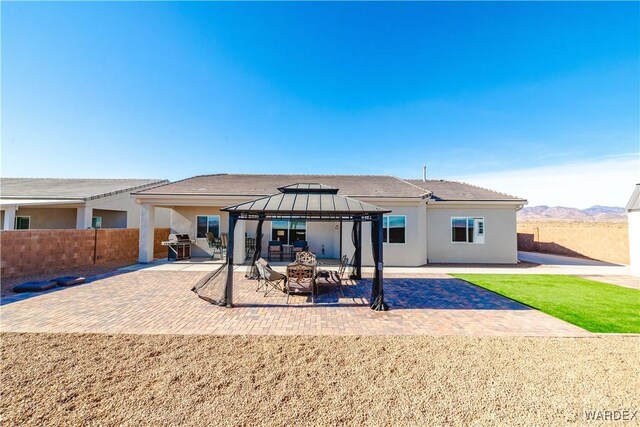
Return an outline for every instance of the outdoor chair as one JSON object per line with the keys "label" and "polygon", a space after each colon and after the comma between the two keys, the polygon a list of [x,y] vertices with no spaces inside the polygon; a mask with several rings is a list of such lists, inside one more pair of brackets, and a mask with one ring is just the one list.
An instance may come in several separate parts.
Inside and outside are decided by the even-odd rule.
{"label": "outdoor chair", "polygon": [[224,249],[222,244],[222,240],[219,238],[215,238],[212,232],[207,232],[207,242],[211,251],[211,258],[213,261],[217,252],[222,260],[224,257]]}
{"label": "outdoor chair", "polygon": [[255,264],[258,271],[259,279],[259,284],[256,290],[257,291],[264,287],[265,292],[264,296],[266,297],[271,290],[274,289],[281,291],[285,291],[287,285],[288,279],[286,275],[277,272],[272,269],[264,259],[260,258]]}
{"label": "outdoor chair", "polygon": [[272,255],[275,256],[279,257],[279,261],[283,261],[283,253],[282,242],[275,240],[276,241],[273,240],[268,242],[268,261],[271,262],[272,260]]}
{"label": "outdoor chair", "polygon": [[294,256],[298,256],[296,255],[301,252],[308,251],[308,245],[307,241],[303,240],[296,240],[294,244],[291,255],[293,261]]}
{"label": "outdoor chair", "polygon": [[256,239],[254,238],[246,237],[245,240],[245,249],[246,255],[247,257],[253,253],[254,251],[255,253],[256,245]]}
{"label": "outdoor chair", "polygon": [[226,256],[228,244],[228,233],[224,232],[222,233],[221,234],[221,244],[222,252],[226,255],[222,257],[224,258],[226,257]]}
{"label": "outdoor chair", "polygon": [[319,287],[338,287],[338,288],[343,297],[344,295],[342,284],[342,278],[346,269],[349,260],[346,254],[340,259],[339,267],[337,271],[327,270],[319,270],[316,275],[316,285]]}
{"label": "outdoor chair", "polygon": [[318,264],[316,256],[312,253],[308,251],[304,251],[296,253],[296,258],[295,262],[301,264],[317,266]]}
{"label": "outdoor chair", "polygon": [[287,280],[286,284],[287,304],[289,303],[290,294],[310,294],[311,296],[312,303],[315,304],[315,266],[303,264],[296,263],[288,265],[287,269]]}

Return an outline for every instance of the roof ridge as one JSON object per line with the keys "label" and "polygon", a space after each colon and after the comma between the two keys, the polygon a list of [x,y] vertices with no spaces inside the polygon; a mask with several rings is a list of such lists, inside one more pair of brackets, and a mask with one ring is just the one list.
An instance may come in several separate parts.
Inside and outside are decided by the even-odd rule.
{"label": "roof ridge", "polygon": [[[437,182],[445,182],[466,185],[475,188],[509,197],[515,199],[521,200],[525,200],[524,198],[495,190],[477,185],[464,181],[453,180],[437,179],[430,179],[426,181],[426,182],[430,181]],[[416,181],[420,181],[425,182],[421,180],[413,179]]]}
{"label": "roof ridge", "polygon": [[386,174],[321,174],[299,173],[219,173],[215,174],[205,174],[197,175],[174,182],[184,181],[185,179],[189,179],[201,177],[239,175],[240,176],[315,176],[338,177],[377,177],[398,178],[394,176]]}
{"label": "roof ridge", "polygon": [[433,193],[432,191],[418,186],[402,178],[396,176],[392,176],[395,178],[400,181],[418,189],[422,191],[425,191],[424,196],[426,196],[430,197]]}
{"label": "roof ridge", "polygon": [[471,186],[472,187],[499,194],[513,198],[518,199],[524,200],[523,198],[510,194],[509,194],[495,190],[490,189],[485,187],[482,187],[477,185],[462,181],[450,181],[457,183]]}
{"label": "roof ridge", "polygon": [[19,179],[42,180],[78,180],[101,181],[129,181],[133,180],[144,181],[165,181],[167,178],[80,178],[76,178],[68,177],[64,178],[48,177],[0,177],[0,179]]}
{"label": "roof ridge", "polygon": [[97,199],[109,196],[128,192],[132,193],[138,190],[155,188],[160,186],[169,184],[171,182],[166,179],[156,181],[125,188],[120,189],[108,192],[96,193],[90,195],[84,198],[84,199],[88,201]]}

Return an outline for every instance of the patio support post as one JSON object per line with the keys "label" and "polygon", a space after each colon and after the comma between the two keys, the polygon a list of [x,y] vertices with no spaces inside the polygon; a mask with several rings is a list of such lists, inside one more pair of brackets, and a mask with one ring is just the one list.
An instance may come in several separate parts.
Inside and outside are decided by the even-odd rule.
{"label": "patio support post", "polygon": [[155,206],[145,203],[140,205],[140,219],[139,242],[139,263],[148,263],[153,262],[154,256],[154,240],[155,218]]}
{"label": "patio support post", "polygon": [[76,229],[87,229],[92,227],[93,208],[84,206],[77,208],[76,219]]}
{"label": "patio support post", "polygon": [[371,223],[372,245],[375,268],[374,278],[372,286],[372,292],[370,308],[376,311],[388,311],[388,305],[384,302],[383,279],[383,217],[380,213]]}
{"label": "patio support post", "polygon": [[229,216],[228,233],[227,256],[227,277],[225,297],[226,303],[226,307],[229,308],[233,307],[233,268],[234,238],[234,234],[235,226],[238,220],[239,215],[231,212]]}

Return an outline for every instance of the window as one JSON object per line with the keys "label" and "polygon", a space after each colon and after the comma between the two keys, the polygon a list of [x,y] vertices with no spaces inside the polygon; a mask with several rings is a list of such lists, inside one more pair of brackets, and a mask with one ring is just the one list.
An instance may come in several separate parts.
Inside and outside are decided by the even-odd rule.
{"label": "window", "polygon": [[289,244],[293,245],[297,240],[306,240],[306,220],[294,219],[292,220],[276,220],[272,221],[272,240],[277,240],[285,244]]}
{"label": "window", "polygon": [[402,244],[406,243],[406,216],[402,215],[389,215],[383,217],[383,242],[388,243],[395,244]]}
{"label": "window", "polygon": [[102,228],[102,217],[92,217],[92,228],[97,229]]}
{"label": "window", "polygon": [[15,221],[15,229],[17,230],[26,229],[30,229],[30,217],[28,216],[16,216]]}
{"label": "window", "polygon": [[452,217],[451,221],[452,227],[452,242],[469,243],[475,243],[484,244],[484,234],[485,230],[484,225],[484,218],[478,217]]}
{"label": "window", "polygon": [[196,238],[207,238],[207,233],[212,232],[215,238],[220,238],[220,215],[198,215],[196,219]]}

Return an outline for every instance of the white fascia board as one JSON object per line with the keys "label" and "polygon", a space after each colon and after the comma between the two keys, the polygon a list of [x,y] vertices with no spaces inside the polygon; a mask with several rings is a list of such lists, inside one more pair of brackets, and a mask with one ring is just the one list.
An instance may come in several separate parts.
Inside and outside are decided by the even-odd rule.
{"label": "white fascia board", "polygon": [[184,195],[142,195],[138,194],[133,196],[138,204],[148,204],[160,207],[185,206],[209,206],[224,207],[251,201],[263,196],[243,196],[245,197],[236,196]]}
{"label": "white fascia board", "polygon": [[0,204],[3,208],[11,206],[18,207],[23,206],[25,207],[32,206],[65,207],[74,207],[81,206],[85,205],[85,202],[81,200],[65,199],[0,199]]}
{"label": "white fascia board", "polygon": [[464,206],[468,206],[490,208],[492,207],[497,208],[513,208],[515,207],[520,208],[529,203],[525,200],[507,200],[485,201],[471,201],[473,200],[466,201],[462,200],[458,201],[438,201],[431,199],[427,201],[427,208],[448,208]]}
{"label": "white fascia board", "polygon": [[[135,198],[137,203],[146,203],[158,206],[221,206],[223,207],[247,202],[264,197],[269,197],[269,195],[237,196],[227,195],[209,195],[175,194],[168,195],[150,194],[146,195],[140,194],[132,194],[131,196]],[[380,206],[418,206],[424,203],[425,199],[419,198],[382,198],[360,197],[347,196],[347,197]]]}
{"label": "white fascia board", "polygon": [[361,197],[357,197],[347,196],[350,198],[371,204],[381,207],[406,206],[421,206],[425,203],[425,199],[419,198],[387,198]]}

